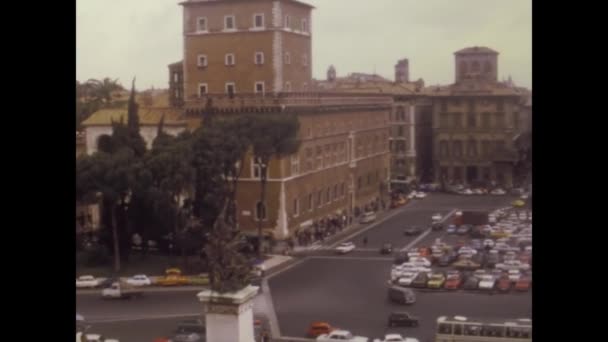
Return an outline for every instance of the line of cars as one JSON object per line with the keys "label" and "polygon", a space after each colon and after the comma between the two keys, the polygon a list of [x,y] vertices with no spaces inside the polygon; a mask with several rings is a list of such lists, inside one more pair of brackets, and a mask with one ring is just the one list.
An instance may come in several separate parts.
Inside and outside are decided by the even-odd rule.
{"label": "line of cars", "polygon": [[[312,322],[307,332],[307,337],[314,338],[318,342],[333,342],[337,341],[356,342],[372,342],[372,339],[367,337],[354,335],[350,331],[332,326],[332,325],[326,322]],[[410,327],[416,327],[419,325],[418,318],[406,312],[393,312],[389,315],[388,322],[388,326],[391,327],[403,326]],[[383,339],[373,339],[373,342],[419,342],[418,339],[410,337],[405,337],[400,334],[394,333],[387,333]]]}
{"label": "line of cars", "polygon": [[208,275],[204,273],[192,276],[184,276],[179,268],[170,268],[165,271],[165,276],[151,278],[151,277],[143,274],[139,274],[120,280],[122,279],[114,277],[102,278],[97,278],[91,275],[82,275],[76,279],[76,288],[81,289],[106,288],[119,281],[133,287],[158,286],[166,286],[207,285],[209,282]]}

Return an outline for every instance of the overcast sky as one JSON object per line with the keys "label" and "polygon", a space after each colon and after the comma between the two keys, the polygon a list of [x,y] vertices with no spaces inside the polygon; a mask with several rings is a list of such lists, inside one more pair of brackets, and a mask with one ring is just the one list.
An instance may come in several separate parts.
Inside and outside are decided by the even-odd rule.
{"label": "overcast sky", "polygon": [[[499,79],[510,76],[517,85],[531,88],[532,30],[531,0],[301,0],[316,7],[312,18],[313,41],[313,77],[323,80],[328,66],[334,63],[339,77],[351,72],[377,73],[392,80],[394,76],[393,68],[398,59],[410,58],[410,80],[424,78],[426,85],[453,83],[454,51],[471,46],[488,46],[499,52]],[[136,74],[138,88],[167,88],[168,80],[167,65],[182,59],[182,10],[178,0],[77,0],[77,79],[83,81],[90,78],[117,77],[124,86]]]}

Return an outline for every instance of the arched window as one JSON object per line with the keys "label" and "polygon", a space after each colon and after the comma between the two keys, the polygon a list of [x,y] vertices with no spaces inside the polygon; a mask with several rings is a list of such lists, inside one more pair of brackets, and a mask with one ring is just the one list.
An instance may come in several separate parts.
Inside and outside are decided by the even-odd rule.
{"label": "arched window", "polygon": [[471,71],[474,72],[479,72],[480,70],[480,63],[477,61],[473,61],[472,64]]}
{"label": "arched window", "polygon": [[466,62],[462,61],[461,60],[459,68],[460,70],[460,74],[463,78],[468,72],[468,66]]}
{"label": "arched window", "polygon": [[261,202],[257,202],[256,205],[255,216],[257,220],[265,220],[267,219],[266,212],[266,208],[265,204]]}

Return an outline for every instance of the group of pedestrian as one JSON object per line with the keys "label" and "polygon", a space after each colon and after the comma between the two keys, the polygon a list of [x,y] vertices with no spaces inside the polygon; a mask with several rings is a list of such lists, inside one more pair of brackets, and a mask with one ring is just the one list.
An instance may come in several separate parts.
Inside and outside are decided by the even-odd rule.
{"label": "group of pedestrian", "polygon": [[299,246],[307,246],[317,241],[323,241],[327,238],[341,231],[348,226],[349,220],[345,212],[340,215],[329,216],[323,219],[313,222],[311,229],[303,231],[297,231],[295,234],[295,240]]}

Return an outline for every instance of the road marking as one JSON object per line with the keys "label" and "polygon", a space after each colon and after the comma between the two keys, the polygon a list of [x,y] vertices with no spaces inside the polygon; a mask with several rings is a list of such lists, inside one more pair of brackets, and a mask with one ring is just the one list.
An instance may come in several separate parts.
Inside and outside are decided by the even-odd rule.
{"label": "road marking", "polygon": [[[404,211],[402,210],[396,210],[396,211],[388,215],[383,218],[368,225],[364,228],[352,233],[344,238],[329,246],[330,248],[334,248],[336,247],[341,243],[345,241],[350,240],[355,236],[359,235],[377,226],[387,220]],[[403,208],[401,209],[405,209],[407,208]]]}
{"label": "road marking", "polygon": [[[409,249],[424,238],[425,237],[431,233],[432,229],[433,228],[429,228],[422,234],[408,244],[404,247],[399,250],[403,252]],[[453,209],[440,220],[439,219],[439,223],[443,223],[448,220],[450,216],[451,216],[459,210],[460,209]]]}
{"label": "road marking", "polygon": [[90,319],[90,316],[87,316],[87,322],[94,323],[103,323],[126,322],[131,321],[152,320],[163,319],[188,317],[201,316],[203,315],[202,311],[197,313],[184,313],[180,314],[158,315],[140,316],[130,317],[120,317],[103,319]]}

